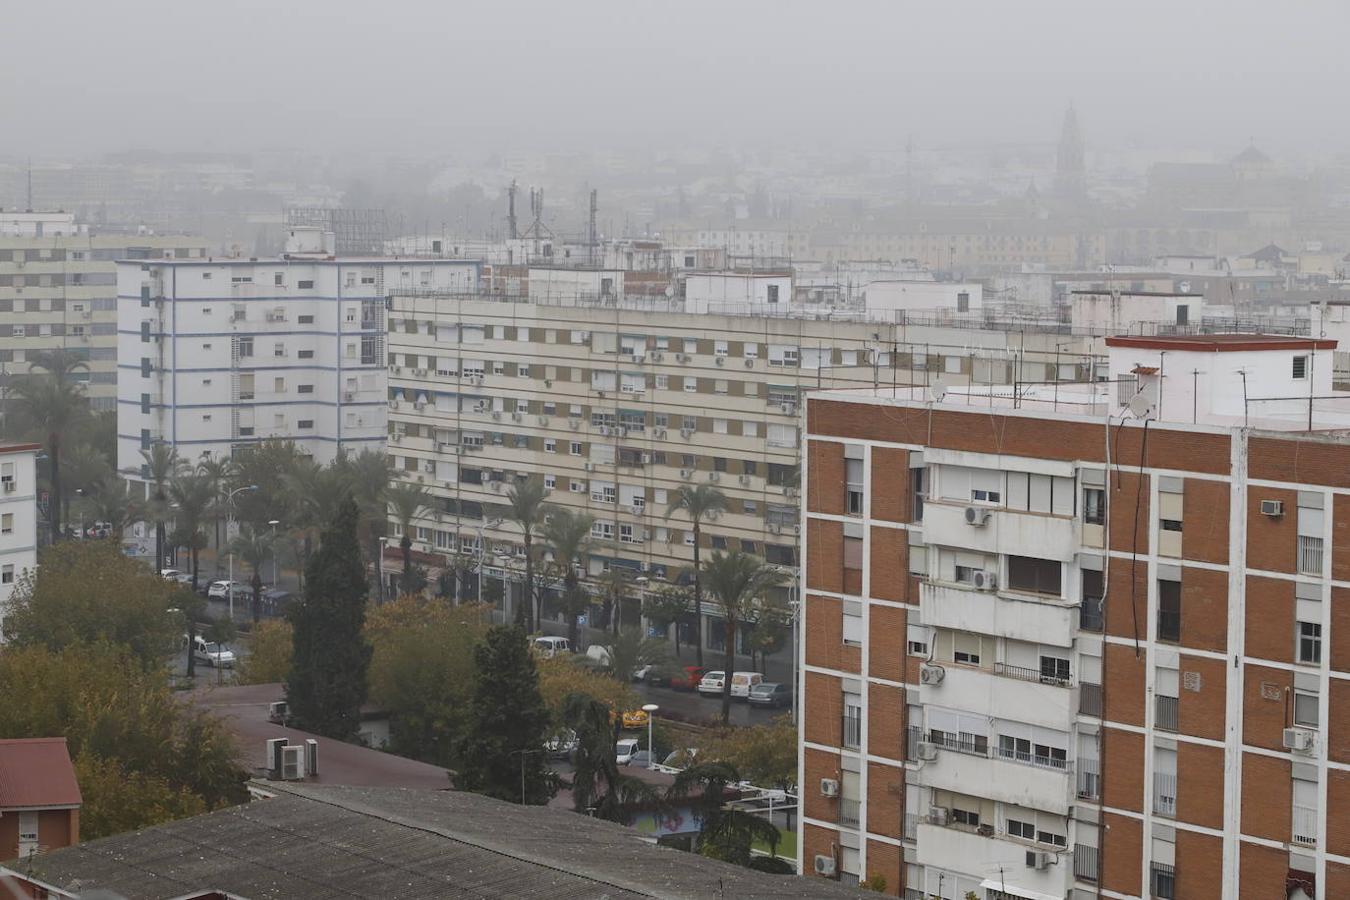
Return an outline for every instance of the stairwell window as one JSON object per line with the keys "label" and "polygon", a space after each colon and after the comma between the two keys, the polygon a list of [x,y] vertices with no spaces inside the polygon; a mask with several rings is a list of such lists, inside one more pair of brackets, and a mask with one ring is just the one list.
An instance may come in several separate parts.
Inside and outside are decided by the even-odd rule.
{"label": "stairwell window", "polygon": [[241,357],[252,357],[254,354],[254,342],[252,337],[240,337],[238,344],[238,355]]}
{"label": "stairwell window", "polygon": [[1296,691],[1294,697],[1294,724],[1310,728],[1318,728],[1320,724],[1319,699],[1317,694],[1309,692]]}
{"label": "stairwell window", "polygon": [[1181,582],[1160,579],[1157,584],[1158,596],[1157,640],[1176,643],[1180,641],[1181,611]]}
{"label": "stairwell window", "polygon": [[1321,661],[1322,649],[1322,628],[1320,623],[1300,621],[1296,623],[1297,639],[1297,658],[1300,663],[1315,665],[1319,665]]}
{"label": "stairwell window", "polygon": [[1296,380],[1305,380],[1308,376],[1308,356],[1304,355],[1299,355],[1292,358],[1292,378]]}

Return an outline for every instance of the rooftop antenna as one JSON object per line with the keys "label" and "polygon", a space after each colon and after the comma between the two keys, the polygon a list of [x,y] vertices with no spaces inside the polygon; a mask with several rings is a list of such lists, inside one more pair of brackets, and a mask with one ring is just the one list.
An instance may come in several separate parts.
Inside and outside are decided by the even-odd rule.
{"label": "rooftop antenna", "polygon": [[28,160],[27,173],[26,211],[30,213],[33,211],[32,169],[31,155]]}
{"label": "rooftop antenna", "polygon": [[508,189],[508,231],[510,239],[515,239],[519,238],[515,205],[517,186],[516,180],[513,179]]}
{"label": "rooftop antenna", "polygon": [[597,190],[593,188],[590,192],[589,203],[588,236],[588,253],[590,265],[594,266],[596,262],[597,236]]}

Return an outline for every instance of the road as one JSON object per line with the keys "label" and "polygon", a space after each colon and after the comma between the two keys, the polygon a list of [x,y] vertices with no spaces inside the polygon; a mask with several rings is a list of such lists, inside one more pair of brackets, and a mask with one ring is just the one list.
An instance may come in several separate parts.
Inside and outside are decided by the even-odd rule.
{"label": "road", "polygon": [[[672,711],[678,719],[693,722],[716,719],[720,716],[721,704],[720,697],[705,697],[695,692],[685,692],[635,683],[634,687],[644,703],[655,703],[666,711]],[[790,713],[790,710],[753,708],[747,702],[732,698],[730,724],[737,726],[764,724],[779,716]],[[658,711],[656,715],[660,717],[663,713]]]}

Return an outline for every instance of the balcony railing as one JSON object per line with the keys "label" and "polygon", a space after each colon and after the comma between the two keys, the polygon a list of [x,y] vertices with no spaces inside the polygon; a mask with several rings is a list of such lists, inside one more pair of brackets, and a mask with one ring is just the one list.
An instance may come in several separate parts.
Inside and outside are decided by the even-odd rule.
{"label": "balcony railing", "polygon": [[1080,799],[1089,800],[1100,800],[1100,784],[1099,761],[1091,758],[1080,758],[1076,760],[1077,776],[1077,795]]}
{"label": "balcony railing", "polygon": [[1317,844],[1317,810],[1295,807],[1293,811],[1291,838],[1291,843],[1314,848]]}
{"label": "balcony railing", "polygon": [[1098,878],[1098,848],[1081,844],[1076,845],[1073,852],[1074,870],[1075,877],[1082,880],[1096,882]]}
{"label": "balcony railing", "polygon": [[918,744],[926,740],[925,734],[922,728],[918,726],[910,725],[905,729],[906,745],[906,760],[914,761],[918,759],[917,750]]}
{"label": "balcony railing", "polygon": [[1072,768],[1067,760],[1052,756],[1047,756],[1025,751],[999,747],[994,750],[1000,758],[1038,767],[1056,769],[1069,772]]}
{"label": "balcony railing", "polygon": [[1178,698],[1161,695],[1155,695],[1155,728],[1176,733],[1178,729]]}
{"label": "balcony railing", "polygon": [[1159,863],[1152,863],[1150,870],[1150,887],[1151,895],[1158,900],[1175,900],[1175,870],[1173,866]]}
{"label": "balcony railing", "polygon": [[907,840],[915,840],[917,835],[917,825],[922,821],[922,817],[916,814],[908,813],[904,817],[904,838]]}
{"label": "balcony railing", "polygon": [[1079,713],[1100,718],[1102,714],[1102,705],[1103,701],[1102,686],[1099,684],[1079,682]]}
{"label": "balcony railing", "polygon": [[1174,818],[1176,813],[1177,777],[1174,773],[1155,772],[1153,776],[1153,813]]}
{"label": "balcony railing", "polygon": [[1299,572],[1304,574],[1321,575],[1323,568],[1323,539],[1318,537],[1299,535],[1297,541],[1297,567]]}
{"label": "balcony railing", "polygon": [[1057,686],[1065,686],[1069,685],[1069,679],[1048,673],[1041,669],[1029,667],[1017,666],[1001,662],[995,662],[993,668],[994,674],[1005,677]]}
{"label": "balcony railing", "polygon": [[838,805],[839,812],[838,817],[839,824],[847,826],[857,827],[860,823],[860,801],[846,798],[840,798]]}
{"label": "balcony railing", "polygon": [[989,750],[988,740],[987,736],[967,733],[952,733],[935,730],[930,730],[927,740],[937,745],[943,749],[976,756],[987,757]]}
{"label": "balcony railing", "polygon": [[861,744],[861,738],[862,722],[861,715],[846,715],[842,717],[841,740],[841,746],[850,749],[859,749]]}
{"label": "balcony railing", "polygon": [[1104,618],[1101,598],[1084,598],[1079,610],[1079,627],[1085,631],[1102,632],[1104,625]]}

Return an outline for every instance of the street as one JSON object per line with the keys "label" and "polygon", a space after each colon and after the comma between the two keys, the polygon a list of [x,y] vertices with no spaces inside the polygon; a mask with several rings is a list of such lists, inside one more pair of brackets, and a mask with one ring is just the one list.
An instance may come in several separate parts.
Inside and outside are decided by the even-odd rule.
{"label": "street", "polygon": [[[633,685],[644,703],[655,703],[662,708],[655,715],[659,718],[664,715],[697,724],[717,719],[720,715],[721,703],[720,697],[706,697],[694,692],[684,692],[639,683]],[[779,716],[790,714],[790,709],[772,709],[753,707],[746,701],[733,698],[730,719],[731,725],[742,726],[764,724]]]}

